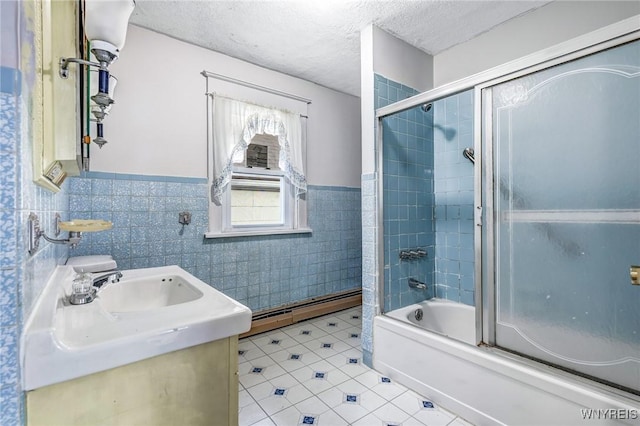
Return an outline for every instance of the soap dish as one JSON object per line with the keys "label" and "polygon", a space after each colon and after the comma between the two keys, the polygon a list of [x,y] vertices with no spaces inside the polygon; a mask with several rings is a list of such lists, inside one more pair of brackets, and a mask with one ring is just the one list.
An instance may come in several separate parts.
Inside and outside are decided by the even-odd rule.
{"label": "soap dish", "polygon": [[66,222],[59,222],[59,228],[64,231],[73,232],[95,232],[108,230],[112,229],[113,225],[111,221],[88,219],[90,220],[82,219],[76,219]]}

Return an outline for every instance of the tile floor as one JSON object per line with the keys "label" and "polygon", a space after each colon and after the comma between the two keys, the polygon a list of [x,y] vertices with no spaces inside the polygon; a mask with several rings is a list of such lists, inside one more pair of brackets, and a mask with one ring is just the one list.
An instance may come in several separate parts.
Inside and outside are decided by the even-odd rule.
{"label": "tile floor", "polygon": [[240,381],[239,404],[239,426],[260,425],[274,425],[278,426],[309,425],[333,426],[350,425],[364,426],[397,425],[407,426],[420,425],[434,426],[438,425],[467,426],[471,425],[453,413],[439,407],[428,400],[370,369],[362,363],[362,353],[360,343],[361,321],[361,307],[356,307],[241,340],[239,344],[239,369]]}

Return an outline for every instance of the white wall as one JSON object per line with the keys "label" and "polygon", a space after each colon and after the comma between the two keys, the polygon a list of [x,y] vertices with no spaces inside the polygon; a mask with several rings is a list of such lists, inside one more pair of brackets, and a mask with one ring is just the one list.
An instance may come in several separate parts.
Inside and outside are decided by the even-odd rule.
{"label": "white wall", "polygon": [[374,81],[374,64],[373,33],[374,29],[373,25],[369,25],[360,32],[361,52],[361,126],[362,148],[362,174],[371,173],[375,171],[375,104]]}
{"label": "white wall", "polygon": [[361,32],[361,97],[362,119],[362,173],[372,173],[375,169],[374,146],[375,113],[374,96],[374,73],[381,75],[389,79],[420,91],[425,91],[433,88],[433,57],[401,40],[372,25],[368,25]]}
{"label": "white wall", "polygon": [[101,149],[92,144],[91,153],[91,171],[190,177],[207,177],[205,78],[199,72],[206,70],[311,99],[312,105],[300,103],[210,78],[210,91],[258,103],[287,108],[308,114],[307,178],[310,185],[322,185],[360,187],[360,106],[358,98],[186,43],[136,26],[129,26],[126,44],[119,59],[111,66],[111,71],[119,79],[114,95],[116,102],[109,117],[105,121],[105,138],[110,142]]}
{"label": "white wall", "polygon": [[436,87],[477,73],[557,44],[635,15],[640,14],[640,1],[555,1],[540,8],[508,21],[473,39],[442,52],[434,57],[434,82]]}
{"label": "white wall", "polygon": [[375,26],[371,26],[372,30],[373,46],[373,66],[374,72],[387,78],[422,92],[433,88],[433,57],[430,55],[382,30]]}

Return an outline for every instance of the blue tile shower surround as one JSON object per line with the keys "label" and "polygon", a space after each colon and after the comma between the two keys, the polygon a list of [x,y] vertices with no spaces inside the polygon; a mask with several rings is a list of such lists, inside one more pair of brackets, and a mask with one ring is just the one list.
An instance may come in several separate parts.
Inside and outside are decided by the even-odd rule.
{"label": "blue tile shower surround", "polygon": [[[385,302],[379,301],[376,286],[378,279],[376,252],[376,235],[378,231],[377,188],[379,177],[377,173],[362,175],[362,272],[362,284],[363,298],[361,339],[363,352],[363,364],[372,367],[373,331],[373,319],[376,313],[377,306]],[[379,75],[374,74],[374,105],[376,109],[417,94],[415,90]],[[418,116],[413,112],[410,117],[404,118],[397,123],[405,133],[420,130],[424,133],[423,124],[417,125]],[[393,239],[399,249],[400,240],[399,235],[396,242],[395,235],[385,234],[384,248],[385,252],[385,264],[390,251],[388,244]],[[399,174],[399,158],[393,161],[392,167],[398,167]],[[418,149],[417,142],[412,141],[411,149]],[[407,191],[407,198],[402,200],[407,207],[409,200]],[[389,287],[385,278],[385,287]],[[418,165],[414,165],[414,173]],[[408,215],[408,206],[406,210]]]}
{"label": "blue tile shower surround", "polygon": [[[363,324],[362,333],[363,363],[372,366],[372,325],[378,303],[389,311],[434,296],[474,305],[473,165],[461,155],[464,148],[473,146],[473,103],[472,90],[435,102],[428,114],[417,107],[386,120],[383,127],[385,140],[390,139],[384,146],[383,207],[385,264],[383,281],[385,286],[385,300],[379,301],[376,286],[377,277],[375,249],[375,236],[377,232],[376,190],[378,177],[375,173],[362,175],[362,242]],[[375,74],[374,79],[375,107],[379,108],[417,94],[416,90]],[[397,250],[415,247],[427,248],[427,259],[399,262]],[[410,290],[405,283],[410,275],[427,284],[427,291]]]}
{"label": "blue tile shower surround", "polygon": [[435,294],[438,297],[474,306],[474,259],[474,165],[461,154],[465,148],[474,146],[473,135],[473,91],[469,90],[438,101],[434,103],[434,153],[435,157],[434,180],[435,207],[434,212],[436,240],[435,249]]}
{"label": "blue tile shower surround", "polygon": [[[383,119],[383,184],[384,262],[384,306],[387,311],[397,309],[433,297],[434,292],[433,275],[435,260],[435,228],[433,222],[433,171],[434,167],[433,144],[433,111],[424,112],[419,106]],[[418,91],[376,75],[376,108],[416,95]],[[427,253],[426,257],[415,259],[400,259],[400,250],[423,248]],[[426,284],[426,290],[412,289],[407,285],[410,277]]]}
{"label": "blue tile shower surround", "polygon": [[[361,287],[361,189],[341,187],[310,186],[307,195],[308,221],[313,231],[312,235],[296,235],[202,239],[207,227],[207,185],[205,179],[126,175],[92,172],[69,181],[69,199],[71,215],[75,218],[100,218],[113,221],[113,230],[89,235],[70,255],[112,254],[121,268],[139,268],[177,264],[205,282],[256,311],[267,309],[314,297]],[[188,209],[192,214],[192,224],[185,226],[178,224],[178,212]]]}

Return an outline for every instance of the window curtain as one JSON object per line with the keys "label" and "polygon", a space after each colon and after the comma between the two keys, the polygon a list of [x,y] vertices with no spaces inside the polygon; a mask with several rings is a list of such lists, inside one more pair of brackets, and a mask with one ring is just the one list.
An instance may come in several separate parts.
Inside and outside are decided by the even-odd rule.
{"label": "window curtain", "polygon": [[213,171],[211,193],[212,201],[217,205],[221,205],[221,200],[231,181],[233,169],[233,162],[241,159],[252,139],[257,134],[265,134],[277,137],[280,146],[279,167],[296,190],[296,196],[306,192],[307,183],[303,168],[302,151],[302,133],[299,115],[295,113],[251,104],[215,95],[213,99],[212,117],[213,129]]}

